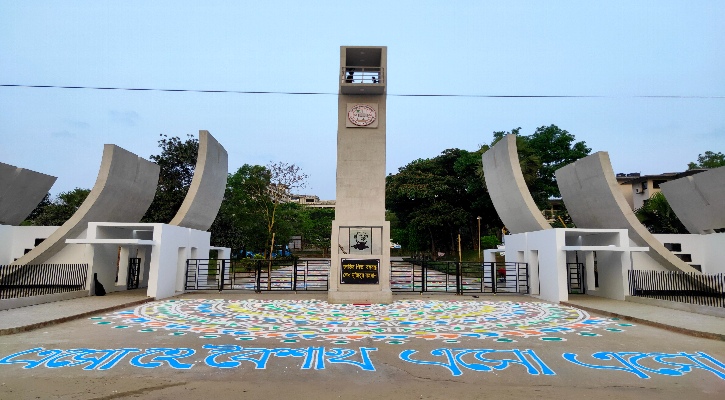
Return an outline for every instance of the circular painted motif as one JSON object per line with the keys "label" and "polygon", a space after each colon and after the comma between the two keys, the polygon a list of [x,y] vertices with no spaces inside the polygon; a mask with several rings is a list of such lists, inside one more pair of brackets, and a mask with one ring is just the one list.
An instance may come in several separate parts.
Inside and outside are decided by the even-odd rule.
{"label": "circular painted motif", "polygon": [[359,104],[352,107],[348,113],[348,118],[351,123],[357,126],[368,126],[372,124],[376,121],[377,116],[376,111],[372,106],[364,104]]}
{"label": "circular painted motif", "polygon": [[[419,301],[405,300],[386,305],[339,305],[317,300],[259,300],[185,299],[152,302],[139,306],[134,309],[112,313],[108,319],[123,327],[136,326],[148,329],[167,330],[180,334],[184,332],[202,335],[231,335],[242,341],[266,338],[281,340],[352,341],[369,339],[395,344],[404,343],[412,339],[443,340],[459,340],[465,338],[488,339],[514,342],[518,339],[532,337],[547,341],[566,340],[562,335],[571,334],[586,337],[602,336],[594,331],[622,331],[610,327],[617,322],[606,318],[592,317],[583,310],[540,302],[484,301]],[[96,324],[109,324],[111,321],[101,321]]]}

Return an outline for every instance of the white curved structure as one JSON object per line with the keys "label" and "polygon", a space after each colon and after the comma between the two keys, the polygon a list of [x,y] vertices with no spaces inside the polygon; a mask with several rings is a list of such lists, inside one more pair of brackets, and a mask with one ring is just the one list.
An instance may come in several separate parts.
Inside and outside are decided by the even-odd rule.
{"label": "white curved structure", "polygon": [[556,179],[564,202],[571,218],[579,228],[596,229],[628,229],[629,237],[639,246],[651,248],[647,255],[664,268],[668,270],[699,273],[699,272],[675,256],[660,243],[639,221],[628,205],[618,186],[607,152],[598,152],[587,157],[583,158],[556,171]]}
{"label": "white curved structure", "polygon": [[138,222],[143,216],[154,198],[159,176],[159,166],[119,147],[111,144],[105,144],[102,161],[96,182],[88,196],[73,216],[43,242],[15,262],[16,265],[39,264],[47,261],[66,246],[66,239],[74,239],[86,229],[89,222]]}
{"label": "white curved structure", "polygon": [[52,176],[26,169],[20,168],[0,162],[0,225],[19,225],[33,210],[40,202],[50,189],[55,182],[57,178]]}
{"label": "white curved structure", "polygon": [[224,196],[228,174],[228,156],[226,151],[212,135],[207,130],[199,130],[199,147],[197,161],[193,178],[186,196],[176,215],[169,224],[204,231],[209,229],[215,219]]}
{"label": "white curved structure", "polygon": [[488,191],[494,206],[499,216],[506,227],[512,234],[537,231],[552,228],[538,209],[525,183],[518,158],[516,142],[516,135],[507,135],[482,155],[482,160],[485,180]]}
{"label": "white curved structure", "polygon": [[691,234],[704,234],[713,233],[715,229],[725,229],[725,166],[694,175],[667,182],[660,185],[661,190],[674,212]]}

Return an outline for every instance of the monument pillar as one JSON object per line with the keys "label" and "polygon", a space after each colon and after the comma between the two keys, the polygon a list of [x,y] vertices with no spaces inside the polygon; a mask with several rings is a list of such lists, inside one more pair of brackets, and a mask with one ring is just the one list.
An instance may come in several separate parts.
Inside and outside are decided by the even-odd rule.
{"label": "monument pillar", "polygon": [[390,287],[390,225],[385,219],[386,115],[386,79],[387,47],[342,46],[340,52],[337,146],[337,166],[335,219],[332,224],[331,243],[331,266],[329,280],[328,303],[392,303],[392,294]]}

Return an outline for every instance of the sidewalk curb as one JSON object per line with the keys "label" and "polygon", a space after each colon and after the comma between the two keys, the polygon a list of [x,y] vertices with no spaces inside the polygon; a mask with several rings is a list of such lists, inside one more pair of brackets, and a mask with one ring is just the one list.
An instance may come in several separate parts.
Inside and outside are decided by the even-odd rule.
{"label": "sidewalk curb", "polygon": [[567,306],[584,310],[590,312],[601,314],[607,316],[619,318],[625,320],[634,322],[687,335],[702,338],[710,339],[714,340],[725,341],[725,333],[723,334],[699,331],[656,322],[640,318],[608,311],[601,310],[572,303],[566,302],[560,302],[561,305]]}
{"label": "sidewalk curb", "polygon": [[98,313],[109,312],[124,308],[138,305],[153,301],[156,299],[154,298],[145,298],[147,299],[138,300],[105,308],[97,309],[69,316],[56,319],[23,326],[0,329],[0,336],[8,335],[30,331],[53,325],[87,317]]}

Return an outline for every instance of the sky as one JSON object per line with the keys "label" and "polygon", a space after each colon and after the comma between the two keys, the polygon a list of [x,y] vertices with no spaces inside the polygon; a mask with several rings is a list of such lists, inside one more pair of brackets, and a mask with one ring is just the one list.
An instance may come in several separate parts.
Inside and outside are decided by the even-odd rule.
{"label": "sky", "polygon": [[[12,87],[0,87],[0,161],[58,177],[51,194],[95,185],[104,144],[112,143],[145,158],[157,153],[160,134],[185,138],[207,129],[228,151],[230,173],[245,164],[293,163],[309,176],[306,187],[296,192],[335,199],[337,101],[340,46],[387,46],[387,173],[393,173],[417,158],[433,158],[448,148],[474,150],[492,141],[492,133],[521,127],[521,134],[530,135],[540,126],[557,125],[596,151],[608,151],[615,172],[653,174],[682,171],[704,151],[725,152],[725,2],[719,0],[666,1],[376,1],[102,1],[0,1],[0,84],[133,88],[322,93],[313,95],[172,92]],[[494,98],[498,96],[582,96],[562,98]],[[450,94],[456,97],[407,97],[412,94]]]}

